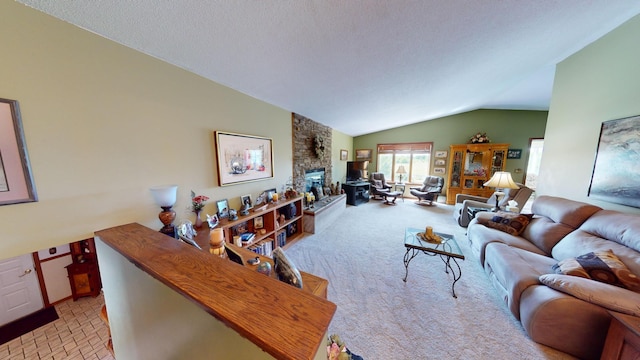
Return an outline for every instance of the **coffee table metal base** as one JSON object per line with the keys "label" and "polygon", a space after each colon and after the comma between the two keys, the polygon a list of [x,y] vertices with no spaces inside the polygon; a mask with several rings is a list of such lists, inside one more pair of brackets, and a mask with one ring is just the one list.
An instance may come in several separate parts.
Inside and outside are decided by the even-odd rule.
{"label": "coffee table metal base", "polygon": [[455,240],[453,235],[441,233],[434,233],[440,237],[442,241],[438,243],[433,243],[428,241],[421,236],[421,230],[408,227],[405,231],[405,239],[404,244],[406,251],[404,256],[405,276],[402,281],[407,282],[409,264],[419,253],[423,253],[429,256],[439,256],[445,266],[445,273],[453,275],[453,282],[451,288],[453,297],[457,298],[455,291],[455,285],[461,277],[461,268],[456,259],[464,260],[465,258],[458,245]]}
{"label": "coffee table metal base", "polygon": [[[442,254],[432,253],[425,250],[420,250],[413,248],[407,248],[404,258],[404,263],[406,272],[403,281],[406,282],[408,275],[408,269],[410,261],[415,257],[421,252],[429,256],[439,256],[445,265],[445,273],[449,274],[449,270],[453,276],[452,291],[453,298],[457,298],[457,295],[455,293],[455,285],[457,281],[461,278],[461,269],[455,257],[450,256]],[[452,261],[455,267],[451,265]]]}

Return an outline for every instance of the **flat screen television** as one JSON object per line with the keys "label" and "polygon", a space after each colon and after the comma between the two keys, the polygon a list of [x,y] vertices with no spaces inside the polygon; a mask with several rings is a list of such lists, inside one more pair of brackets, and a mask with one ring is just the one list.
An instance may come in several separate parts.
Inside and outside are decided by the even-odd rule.
{"label": "flat screen television", "polygon": [[368,179],[368,167],[369,161],[348,161],[347,163],[346,182],[354,182]]}

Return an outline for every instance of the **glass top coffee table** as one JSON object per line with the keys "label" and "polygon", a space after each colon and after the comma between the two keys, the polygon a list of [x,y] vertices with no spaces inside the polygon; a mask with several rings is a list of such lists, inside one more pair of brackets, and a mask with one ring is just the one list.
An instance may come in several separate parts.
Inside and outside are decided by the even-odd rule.
{"label": "glass top coffee table", "polygon": [[[418,234],[424,232],[424,229],[408,228],[405,231],[405,237],[404,244],[406,251],[404,258],[404,263],[406,271],[403,281],[406,282],[408,274],[408,269],[410,261],[420,253],[423,253],[430,256],[439,256],[445,265],[445,274],[450,272],[453,276],[452,291],[453,297],[457,298],[454,287],[456,282],[461,278],[461,269],[456,259],[464,260],[465,258],[455,240],[453,235],[436,232],[433,232],[442,238],[442,243],[433,243],[422,239]],[[452,266],[452,261],[455,266]]]}

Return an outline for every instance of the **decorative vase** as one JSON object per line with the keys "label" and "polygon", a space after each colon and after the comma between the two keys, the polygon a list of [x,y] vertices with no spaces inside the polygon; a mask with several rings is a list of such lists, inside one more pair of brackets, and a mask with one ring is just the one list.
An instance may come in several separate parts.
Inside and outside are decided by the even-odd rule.
{"label": "decorative vase", "polygon": [[200,229],[203,225],[203,221],[201,220],[200,215],[201,210],[197,210],[199,211],[195,211],[196,217],[195,223],[194,226],[196,229]]}

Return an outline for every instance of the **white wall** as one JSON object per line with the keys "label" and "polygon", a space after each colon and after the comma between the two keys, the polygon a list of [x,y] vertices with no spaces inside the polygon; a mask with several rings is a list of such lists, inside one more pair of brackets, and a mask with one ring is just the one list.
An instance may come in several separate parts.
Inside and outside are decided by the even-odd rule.
{"label": "white wall", "polygon": [[587,197],[599,138],[601,122],[640,114],[640,72],[638,68],[640,53],[638,42],[640,35],[640,16],[636,16],[621,26],[560,63],[557,67],[551,104],[546,128],[544,150],[537,193],[563,197],[591,203],[600,207],[632,213],[640,213],[640,209],[600,201]]}
{"label": "white wall", "polygon": [[[227,198],[233,208],[240,206],[239,196],[249,194],[255,197],[265,189],[282,186],[292,174],[291,113],[110,41],[12,1],[1,1],[0,41],[3,45],[0,61],[0,97],[19,101],[27,147],[39,200],[35,203],[1,206],[0,258],[7,258],[92,237],[95,230],[132,222],[159,229],[162,225],[157,218],[160,208],[155,205],[148,189],[152,186],[174,183],[179,185],[176,209],[179,218],[195,219],[187,208],[190,203],[190,190],[211,197],[204,212],[215,213],[215,200]],[[275,179],[224,187],[218,187],[213,134],[216,129],[273,138],[275,161]]]}

